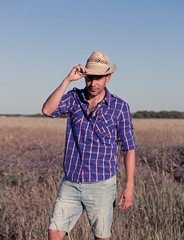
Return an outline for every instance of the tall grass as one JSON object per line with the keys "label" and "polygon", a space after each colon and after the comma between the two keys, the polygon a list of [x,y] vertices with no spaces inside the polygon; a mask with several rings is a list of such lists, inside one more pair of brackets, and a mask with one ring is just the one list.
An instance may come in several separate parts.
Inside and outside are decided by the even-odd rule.
{"label": "tall grass", "polygon": [[[4,118],[0,120],[0,166],[1,189],[0,204],[0,216],[1,220],[0,229],[0,239],[4,239],[47,240],[47,228],[54,201],[63,175],[62,166],[63,152],[64,150],[65,120],[61,119],[56,120],[19,118]],[[151,240],[155,239],[164,240],[184,240],[184,193],[183,189],[184,171],[184,142],[182,138],[184,132],[184,128],[180,128],[180,144],[170,141],[168,145],[167,139],[169,132],[165,124],[155,132],[155,136],[163,133],[161,132],[167,132],[165,140],[163,137],[159,143],[155,141],[150,128],[150,138],[148,138],[149,130],[140,123],[135,124],[137,145],[136,154],[137,163],[135,177],[134,203],[132,207],[122,213],[118,205],[115,207],[114,214],[111,239],[116,240],[120,239],[141,240]],[[88,240],[93,238],[85,211],[70,234],[66,239],[78,240],[76,239]],[[125,184],[125,172],[123,162],[123,156],[120,156],[119,171],[117,178],[117,203]]]}

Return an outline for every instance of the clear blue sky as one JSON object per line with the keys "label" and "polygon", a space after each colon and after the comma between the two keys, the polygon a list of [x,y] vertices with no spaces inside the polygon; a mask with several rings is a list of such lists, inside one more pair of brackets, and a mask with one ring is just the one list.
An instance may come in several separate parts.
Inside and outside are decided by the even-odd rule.
{"label": "clear blue sky", "polygon": [[[13,0],[0,0],[0,114],[33,114],[41,112],[41,108],[45,100],[64,78],[74,65],[85,64],[92,51],[103,51],[108,55],[111,64],[116,63],[117,71],[113,74],[108,87],[110,91],[129,103],[132,112],[143,110],[153,111],[170,110],[184,111],[184,0],[95,0],[91,1],[83,0]],[[84,88],[84,78],[70,86],[68,90],[74,87]]]}

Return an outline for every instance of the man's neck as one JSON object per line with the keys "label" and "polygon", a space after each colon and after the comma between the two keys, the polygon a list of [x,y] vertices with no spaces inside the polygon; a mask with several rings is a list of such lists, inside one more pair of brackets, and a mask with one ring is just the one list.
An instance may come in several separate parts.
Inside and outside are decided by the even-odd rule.
{"label": "man's neck", "polygon": [[89,116],[91,113],[92,113],[98,104],[99,103],[105,98],[106,94],[106,89],[104,89],[101,93],[96,96],[91,96],[91,98],[88,94],[87,98],[89,105],[87,112]]}

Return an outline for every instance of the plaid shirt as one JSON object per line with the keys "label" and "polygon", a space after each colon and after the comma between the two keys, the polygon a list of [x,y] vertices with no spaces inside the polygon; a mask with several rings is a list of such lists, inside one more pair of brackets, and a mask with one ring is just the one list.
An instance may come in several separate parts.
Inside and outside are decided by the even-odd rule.
{"label": "plaid shirt", "polygon": [[84,89],[80,90],[75,88],[62,97],[57,109],[52,113],[52,117],[57,117],[64,113],[68,113],[66,134],[65,155],[63,165],[65,174],[69,180],[76,182],[96,182],[105,180],[116,174],[118,170],[118,146],[119,144],[124,152],[135,148],[133,133],[133,127],[128,104],[119,98],[109,93],[108,89],[105,99],[102,102],[98,104],[90,116],[87,113],[87,111],[89,104],[84,95]]}

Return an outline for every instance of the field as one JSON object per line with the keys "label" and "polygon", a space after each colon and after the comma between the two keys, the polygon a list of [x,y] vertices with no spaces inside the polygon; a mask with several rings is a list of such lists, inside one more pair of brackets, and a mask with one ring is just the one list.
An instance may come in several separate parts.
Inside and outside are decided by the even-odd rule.
{"label": "field", "polygon": [[[0,179],[1,185],[0,208],[0,217],[1,221],[0,230],[0,239],[35,240],[47,240],[47,228],[54,201],[63,175],[62,166],[64,147],[66,119],[31,118],[25,117],[0,117]],[[135,131],[136,145],[136,158],[137,162],[136,167],[135,180],[134,201],[133,206],[124,212],[121,212],[118,206],[115,206],[111,240],[184,240],[184,120],[168,119],[133,119]],[[84,212],[74,228],[66,239],[79,240],[89,240],[93,239],[85,212]],[[117,202],[120,194],[124,186],[125,174],[123,162],[123,156],[120,152],[119,170],[117,181],[118,185]]]}

